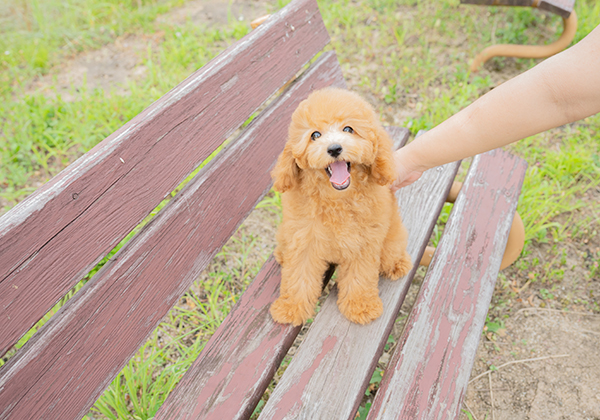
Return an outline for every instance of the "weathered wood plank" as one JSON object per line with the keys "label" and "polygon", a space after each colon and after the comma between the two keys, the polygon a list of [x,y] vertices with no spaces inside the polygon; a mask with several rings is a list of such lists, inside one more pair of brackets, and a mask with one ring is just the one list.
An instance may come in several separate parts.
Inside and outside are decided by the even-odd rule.
{"label": "weathered wood plank", "polygon": [[245,419],[249,418],[300,329],[291,325],[283,326],[275,323],[269,313],[270,304],[279,296],[280,268],[275,259],[270,259],[257,278],[249,287],[205,347],[197,360],[190,368],[177,387],[170,395],[156,415],[154,420],[165,419]]}
{"label": "weathered wood plank", "polygon": [[285,143],[291,115],[301,100],[308,96],[311,90],[335,84],[339,86],[345,84],[335,54],[331,52],[322,55],[314,66],[266,109],[247,127],[242,135],[211,162],[150,222],[107,263],[90,282],[49,321],[0,372],[0,418],[58,418],[62,420],[81,418],[157,325],[161,319],[187,289],[269,188],[271,184],[270,171]]}
{"label": "weathered wood plank", "polygon": [[[417,263],[409,275],[395,282],[383,279],[379,282],[380,294],[385,312],[380,318],[365,326],[351,323],[337,309],[337,290],[335,286],[314,321],[306,337],[263,410],[260,419],[353,419],[380,355],[383,349],[418,265]],[[416,183],[399,191],[398,196],[404,223],[409,232],[408,251],[414,261],[419,262],[458,168],[458,162],[434,170],[428,171]]]}
{"label": "weathered wood plank", "polygon": [[[280,275],[280,268],[274,260],[269,260],[265,265],[256,279],[250,286],[205,347],[203,351],[173,392],[169,396],[154,419],[185,419],[198,418],[219,420],[224,419],[244,419],[249,418],[300,329],[295,327],[276,324],[269,313],[270,306],[279,295]],[[387,127],[397,149],[405,144],[409,135],[409,129],[396,127]]]}
{"label": "weathered wood plank", "polygon": [[561,16],[564,18],[568,18],[571,14],[574,9],[575,0],[541,0],[537,8],[548,11]]}
{"label": "weathered wood plank", "polygon": [[461,0],[461,3],[466,4],[471,4],[491,6],[511,6],[532,7],[535,0]]}
{"label": "weathered wood plank", "polygon": [[461,0],[461,3],[466,4],[471,4],[491,6],[515,6],[534,7],[554,13],[565,18],[569,17],[574,8],[575,0]]}
{"label": "weathered wood plank", "polygon": [[266,23],[232,46],[106,139],[1,218],[0,223],[0,356],[4,353],[105,255],[158,205],[169,193],[231,134],[268,98],[290,79],[328,42],[329,38],[314,0],[297,0],[271,17]]}
{"label": "weathered wood plank", "polygon": [[393,144],[393,148],[394,150],[404,146],[409,138],[410,133],[409,129],[405,128],[406,127],[387,126],[386,129],[392,140]]}
{"label": "weathered wood plank", "polygon": [[369,413],[368,419],[449,419],[458,418],[494,287],[526,170],[526,162],[499,149],[476,157],[457,199],[412,311]]}

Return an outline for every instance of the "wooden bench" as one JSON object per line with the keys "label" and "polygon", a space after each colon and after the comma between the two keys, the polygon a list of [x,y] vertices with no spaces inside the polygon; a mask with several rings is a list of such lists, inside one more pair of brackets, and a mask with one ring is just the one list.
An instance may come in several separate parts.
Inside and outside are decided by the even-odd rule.
{"label": "wooden bench", "polygon": [[[40,318],[204,161],[291,79],[296,79],[274,99],[144,227],[0,369],[0,419],[81,419],[262,197],[271,189],[270,171],[285,142],[292,111],[312,90],[331,85],[345,86],[335,52],[324,52],[300,76],[296,76],[330,40],[314,0],[295,0],[91,150],[0,219],[0,354],[5,354]],[[499,150],[474,158],[396,352],[390,362],[369,418],[449,418],[458,416],[526,168],[524,161]],[[234,419],[249,418],[301,328],[274,324],[267,310],[277,296],[281,270],[271,257],[158,412],[155,419],[203,418]],[[417,268],[397,283],[381,279],[380,289],[386,313],[368,326],[352,324],[338,313],[334,286],[259,418],[352,419],[356,412]],[[420,260],[458,168],[458,162],[426,172],[420,181],[398,193],[413,261]],[[389,128],[398,145],[407,140],[407,129]]]}
{"label": "wooden bench", "polygon": [[574,10],[575,0],[461,0],[461,4],[469,4],[493,6],[516,6],[537,8],[561,16],[563,20],[563,31],[558,40],[546,45],[521,45],[503,44],[493,45],[486,48],[476,56],[470,67],[471,71],[476,72],[482,64],[493,57],[499,56],[525,58],[546,58],[558,53],[568,47],[574,38],[577,28],[577,16]]}

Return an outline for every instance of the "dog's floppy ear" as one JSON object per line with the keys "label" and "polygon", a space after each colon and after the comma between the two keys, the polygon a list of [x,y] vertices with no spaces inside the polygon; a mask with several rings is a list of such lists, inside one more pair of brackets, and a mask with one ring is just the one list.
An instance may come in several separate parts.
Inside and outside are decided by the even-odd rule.
{"label": "dog's floppy ear", "polygon": [[296,186],[298,182],[299,168],[292,154],[292,145],[288,142],[285,146],[283,151],[278,158],[277,162],[271,173],[272,178],[274,182],[274,186],[275,190],[282,193]]}
{"label": "dog's floppy ear", "polygon": [[374,162],[371,168],[371,174],[378,184],[383,185],[391,185],[395,180],[397,176],[392,151],[392,142],[386,130],[382,126],[375,128],[376,142],[376,154]]}

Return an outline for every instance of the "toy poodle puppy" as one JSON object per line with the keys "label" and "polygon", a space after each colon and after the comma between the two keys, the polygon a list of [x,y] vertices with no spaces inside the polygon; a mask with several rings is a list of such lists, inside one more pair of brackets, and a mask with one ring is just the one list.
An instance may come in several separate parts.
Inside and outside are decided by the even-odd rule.
{"label": "toy poodle puppy", "polygon": [[270,310],[274,320],[278,323],[300,325],[314,315],[315,307],[322,290],[323,275],[331,264],[337,265],[338,309],[350,320],[364,325],[379,317],[384,312],[378,289],[379,273],[391,279],[397,279],[407,274],[412,267],[411,259],[406,250],[407,232],[402,224],[396,200],[389,187],[396,175],[392,158],[392,143],[372,107],[357,94],[342,89],[327,88],[312,93],[294,112],[287,142],[272,172],[275,190],[282,192],[283,220],[278,230],[275,257],[282,267],[281,295],[272,305]]}

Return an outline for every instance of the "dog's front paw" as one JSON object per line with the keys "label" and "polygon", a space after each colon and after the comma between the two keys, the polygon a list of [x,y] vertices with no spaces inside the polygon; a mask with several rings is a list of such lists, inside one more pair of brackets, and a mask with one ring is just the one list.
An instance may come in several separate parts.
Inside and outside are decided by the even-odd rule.
{"label": "dog's front paw", "polygon": [[367,324],[381,316],[383,312],[383,308],[382,301],[376,293],[375,296],[366,298],[367,297],[361,296],[351,298],[347,298],[341,301],[338,301],[338,307],[343,315],[352,322],[360,324]]}
{"label": "dog's front paw", "polygon": [[382,274],[386,277],[392,280],[396,280],[407,275],[413,266],[410,256],[407,252],[404,252],[402,256],[396,260],[392,261],[390,265],[382,267]]}
{"label": "dog's front paw", "polygon": [[281,296],[271,305],[270,312],[273,318],[277,323],[284,324],[290,324],[297,326],[302,324],[313,315],[314,309],[307,303],[295,301],[286,296]]}

